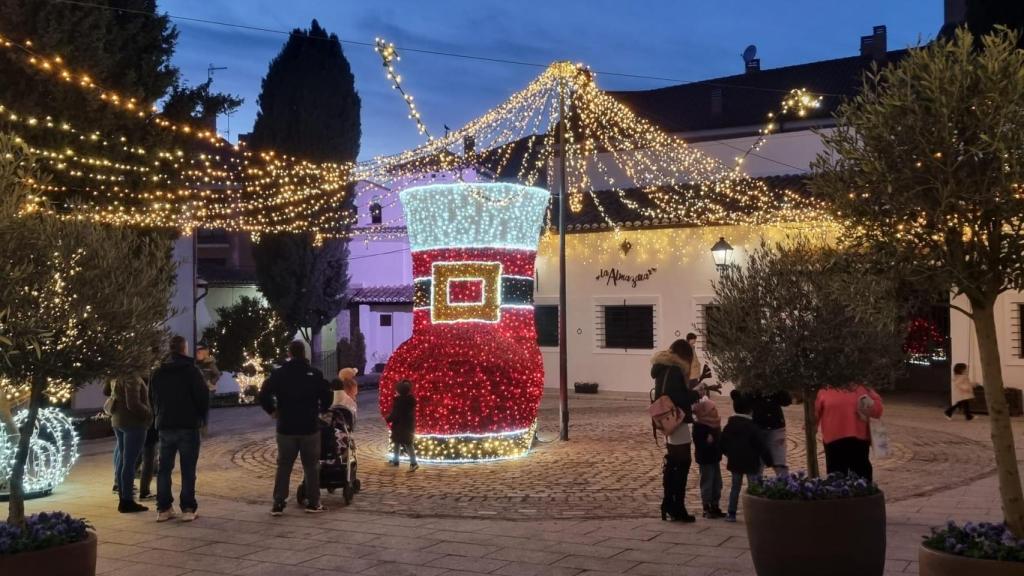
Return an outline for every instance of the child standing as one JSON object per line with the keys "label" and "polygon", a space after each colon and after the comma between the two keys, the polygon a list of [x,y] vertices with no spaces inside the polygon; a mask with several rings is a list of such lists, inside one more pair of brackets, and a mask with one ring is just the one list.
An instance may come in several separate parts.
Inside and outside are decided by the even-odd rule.
{"label": "child standing", "polygon": [[973,391],[974,385],[970,380],[967,374],[967,364],[963,363],[956,363],[953,369],[954,375],[952,381],[951,404],[945,411],[946,418],[950,420],[957,409],[961,410],[968,421],[972,420],[974,416],[971,412],[969,404],[973,397]]}
{"label": "child standing", "polygon": [[394,457],[390,465],[398,467],[400,463],[399,457],[400,451],[404,448],[410,459],[410,472],[417,470],[418,466],[416,459],[414,444],[415,424],[415,412],[416,400],[412,392],[412,383],[407,380],[396,383],[397,395],[393,403],[391,411],[386,419],[391,425],[391,438],[394,449]]}
{"label": "child standing", "polygon": [[721,433],[721,420],[714,402],[705,396],[693,406],[694,423],[692,433],[695,450],[695,458],[699,468],[700,478],[700,490],[703,507],[703,517],[710,519],[722,518],[726,515],[720,510],[720,503],[722,487],[722,477],[720,465],[722,454],[719,444]]}
{"label": "child standing", "polygon": [[762,463],[769,467],[773,465],[772,458],[761,432],[752,419],[752,402],[746,394],[733,390],[730,395],[733,401],[734,415],[730,417],[722,433],[720,441],[721,450],[727,459],[727,468],[731,473],[732,477],[726,522],[735,522],[744,475],[752,483],[758,481]]}

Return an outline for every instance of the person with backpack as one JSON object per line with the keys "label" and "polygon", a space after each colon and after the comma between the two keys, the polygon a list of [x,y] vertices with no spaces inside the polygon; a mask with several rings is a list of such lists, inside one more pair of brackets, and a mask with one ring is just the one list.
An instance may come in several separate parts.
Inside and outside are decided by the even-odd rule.
{"label": "person with backpack", "polygon": [[685,492],[691,459],[691,446],[692,440],[689,424],[693,422],[692,407],[698,399],[698,395],[688,384],[691,363],[693,359],[693,350],[685,340],[679,339],[672,343],[669,349],[656,353],[652,358],[651,376],[654,380],[650,413],[654,423],[656,437],[659,431],[666,437],[666,453],[663,469],[663,498],[661,506],[661,520],[694,522],[695,518],[685,510]]}

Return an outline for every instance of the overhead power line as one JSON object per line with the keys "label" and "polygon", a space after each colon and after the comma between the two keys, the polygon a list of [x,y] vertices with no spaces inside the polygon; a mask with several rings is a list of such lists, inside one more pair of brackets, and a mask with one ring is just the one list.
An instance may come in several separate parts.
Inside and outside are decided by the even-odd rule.
{"label": "overhead power line", "polygon": [[[670,77],[621,72],[594,70],[596,74],[607,76],[684,84],[701,83],[717,87],[753,90],[778,93],[787,93],[789,89],[754,86],[747,86],[735,83],[719,83],[697,80],[689,80]],[[503,58],[402,46],[396,46],[399,51],[492,63],[546,69],[550,64]],[[173,20],[198,23],[272,34],[291,36],[293,31],[283,30],[245,24],[165,13],[167,17]],[[123,8],[79,0],[49,0],[54,3],[66,4],[89,8],[109,10],[154,17],[153,13],[135,9]],[[376,45],[372,42],[338,39],[342,44],[372,48]],[[843,95],[837,94],[814,92],[819,95],[840,97]]]}

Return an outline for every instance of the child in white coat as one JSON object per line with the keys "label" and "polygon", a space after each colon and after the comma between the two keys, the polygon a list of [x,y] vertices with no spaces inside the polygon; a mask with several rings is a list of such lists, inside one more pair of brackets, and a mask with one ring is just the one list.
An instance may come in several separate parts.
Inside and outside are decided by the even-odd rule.
{"label": "child in white coat", "polygon": [[960,409],[964,415],[966,420],[969,421],[973,419],[969,404],[973,397],[973,389],[975,384],[971,382],[967,374],[967,370],[968,366],[964,363],[957,363],[953,368],[954,375],[952,381],[951,404],[945,411],[946,418],[950,420],[957,409]]}

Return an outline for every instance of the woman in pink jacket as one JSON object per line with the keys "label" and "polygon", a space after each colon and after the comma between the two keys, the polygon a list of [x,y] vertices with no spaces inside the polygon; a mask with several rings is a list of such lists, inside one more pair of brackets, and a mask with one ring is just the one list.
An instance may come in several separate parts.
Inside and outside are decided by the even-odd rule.
{"label": "woman in pink jacket", "polygon": [[869,418],[881,418],[883,406],[880,396],[873,390],[859,384],[849,388],[825,389],[818,392],[815,404],[815,414],[820,428],[825,451],[827,473],[853,473],[871,482],[873,476],[873,472],[869,457],[871,444]]}

